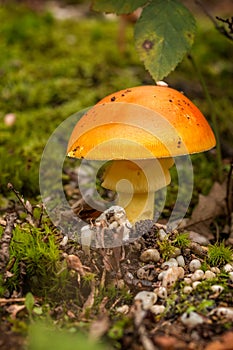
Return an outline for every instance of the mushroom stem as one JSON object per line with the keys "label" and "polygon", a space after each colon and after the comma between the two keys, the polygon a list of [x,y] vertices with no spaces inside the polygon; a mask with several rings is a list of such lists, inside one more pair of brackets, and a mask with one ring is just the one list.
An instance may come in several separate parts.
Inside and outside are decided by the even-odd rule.
{"label": "mushroom stem", "polygon": [[154,213],[154,206],[155,192],[137,193],[132,194],[130,193],[123,193],[118,191],[118,197],[117,204],[125,209],[127,216],[128,220],[133,223],[140,220],[151,219],[153,219]]}
{"label": "mushroom stem", "polygon": [[137,221],[147,219],[153,219],[154,215],[154,197],[156,191],[168,185],[171,179],[170,176],[169,169],[173,164],[174,162],[172,158],[162,158],[158,159],[136,160],[133,161],[127,160],[114,160],[107,168],[104,175],[104,180],[102,184],[103,187],[118,192],[118,197],[117,204],[123,207],[126,212],[128,220],[134,223]]}

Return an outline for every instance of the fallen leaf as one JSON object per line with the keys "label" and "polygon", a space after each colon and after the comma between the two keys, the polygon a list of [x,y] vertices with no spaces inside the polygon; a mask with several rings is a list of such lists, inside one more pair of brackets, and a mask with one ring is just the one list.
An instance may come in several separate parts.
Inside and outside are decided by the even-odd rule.
{"label": "fallen leaf", "polygon": [[207,196],[200,194],[199,197],[199,201],[197,205],[194,209],[190,220],[187,221],[186,226],[191,230],[201,234],[209,239],[213,239],[214,237],[209,227],[216,217],[226,212],[226,183],[220,184],[217,182],[215,182],[212,188]]}

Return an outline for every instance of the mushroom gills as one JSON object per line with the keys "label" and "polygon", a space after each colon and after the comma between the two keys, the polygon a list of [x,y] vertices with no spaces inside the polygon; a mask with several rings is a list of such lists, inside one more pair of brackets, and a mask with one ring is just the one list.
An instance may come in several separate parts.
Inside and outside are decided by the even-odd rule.
{"label": "mushroom gills", "polygon": [[134,223],[137,221],[147,219],[153,219],[154,215],[154,206],[155,192],[169,184],[171,180],[169,169],[174,163],[173,158],[169,157],[167,158],[157,158],[138,160],[116,160],[112,161],[105,171],[102,187],[117,192],[118,195],[117,204],[125,209],[128,218],[130,222]]}

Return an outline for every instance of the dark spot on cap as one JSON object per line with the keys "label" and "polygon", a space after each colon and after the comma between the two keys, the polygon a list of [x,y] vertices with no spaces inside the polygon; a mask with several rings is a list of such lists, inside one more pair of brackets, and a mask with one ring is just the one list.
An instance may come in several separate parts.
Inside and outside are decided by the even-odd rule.
{"label": "dark spot on cap", "polygon": [[116,100],[116,97],[114,95],[111,99],[112,102]]}
{"label": "dark spot on cap", "polygon": [[121,94],[122,97],[126,96],[124,95],[126,94]]}
{"label": "dark spot on cap", "polygon": [[148,51],[152,49],[154,45],[154,43],[150,40],[147,39],[143,42],[142,47],[147,51]]}
{"label": "dark spot on cap", "polygon": [[172,103],[174,101],[172,99],[168,99],[170,100],[168,101]]}
{"label": "dark spot on cap", "polygon": [[180,148],[181,146],[181,140],[179,139],[177,143],[177,148]]}

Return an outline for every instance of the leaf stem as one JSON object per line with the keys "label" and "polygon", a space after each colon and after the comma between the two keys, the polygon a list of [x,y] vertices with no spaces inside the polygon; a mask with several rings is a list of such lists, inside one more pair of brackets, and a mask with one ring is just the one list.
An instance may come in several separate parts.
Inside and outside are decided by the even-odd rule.
{"label": "leaf stem", "polygon": [[218,127],[216,112],[214,105],[214,103],[209,92],[204,78],[200,69],[199,68],[192,55],[188,55],[188,58],[191,62],[196,72],[200,82],[207,101],[209,106],[211,117],[211,119],[216,139],[216,144],[217,164],[217,168],[218,180],[221,181],[222,179],[222,158],[220,140],[219,128]]}

